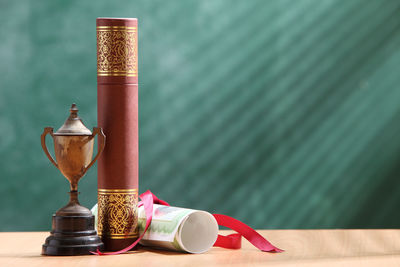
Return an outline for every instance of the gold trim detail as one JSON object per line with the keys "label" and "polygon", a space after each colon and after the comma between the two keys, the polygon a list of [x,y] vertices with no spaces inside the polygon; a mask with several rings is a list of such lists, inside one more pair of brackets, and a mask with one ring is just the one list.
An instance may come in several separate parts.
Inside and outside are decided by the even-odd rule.
{"label": "gold trim detail", "polygon": [[120,31],[122,30],[132,32],[136,32],[136,27],[119,26],[97,26],[97,31],[111,31],[109,30],[116,31]]}
{"label": "gold trim detail", "polygon": [[138,238],[138,231],[137,227],[138,221],[137,207],[138,201],[138,193],[137,189],[98,189],[98,235],[104,237],[115,239]]}
{"label": "gold trim detail", "polygon": [[138,190],[136,189],[98,189],[98,192],[102,192],[107,193],[112,192],[133,193],[137,193]]}
{"label": "gold trim detail", "polygon": [[118,29],[133,29],[133,30],[137,28],[136,26],[98,26],[95,28],[100,29],[115,29],[113,28]]}
{"label": "gold trim detail", "polygon": [[138,234],[136,235],[129,235],[113,236],[103,236],[100,234],[97,235],[101,238],[116,239],[136,239],[138,238]]}
{"label": "gold trim detail", "polygon": [[97,26],[97,76],[118,76],[137,77],[137,27],[119,26]]}

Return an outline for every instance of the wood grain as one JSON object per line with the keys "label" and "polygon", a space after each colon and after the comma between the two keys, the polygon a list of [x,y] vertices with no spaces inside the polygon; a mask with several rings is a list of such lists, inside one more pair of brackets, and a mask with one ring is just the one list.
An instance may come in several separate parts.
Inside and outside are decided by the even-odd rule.
{"label": "wood grain", "polygon": [[[6,232],[0,233],[0,266],[55,266],[59,267],[66,266],[143,266],[147,267],[160,266],[300,266],[400,266],[400,230],[261,230],[260,233],[280,248],[285,249],[284,253],[273,254],[260,252],[244,239],[243,248],[239,250],[230,250],[219,248],[212,248],[209,252],[202,254],[186,254],[150,249],[143,249],[127,254],[111,256],[85,256],[63,257],[40,256],[41,246],[48,233],[44,232]],[[231,231],[220,231],[225,235]]]}

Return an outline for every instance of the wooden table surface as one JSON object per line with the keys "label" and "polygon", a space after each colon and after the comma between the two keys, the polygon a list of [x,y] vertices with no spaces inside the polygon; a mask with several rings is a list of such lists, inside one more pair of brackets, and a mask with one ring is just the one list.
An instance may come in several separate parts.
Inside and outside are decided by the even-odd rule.
{"label": "wooden table surface", "polygon": [[[243,247],[239,250],[231,250],[220,248],[213,248],[205,254],[186,254],[150,249],[143,249],[127,254],[108,256],[70,256],[66,257],[40,256],[41,247],[48,234],[47,232],[6,232],[0,233],[0,266],[54,266],[58,267],[67,266],[141,266],[145,267],[160,266],[287,266],[394,266],[400,266],[400,230],[261,230],[259,232],[277,246],[287,251],[280,253],[267,253],[259,251],[243,239]],[[225,235],[231,231],[220,231]]]}

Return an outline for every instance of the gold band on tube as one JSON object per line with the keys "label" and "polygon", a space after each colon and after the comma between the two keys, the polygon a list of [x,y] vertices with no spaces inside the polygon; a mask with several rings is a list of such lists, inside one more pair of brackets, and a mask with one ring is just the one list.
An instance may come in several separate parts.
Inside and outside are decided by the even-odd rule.
{"label": "gold band on tube", "polygon": [[114,239],[138,238],[138,231],[137,227],[138,221],[137,207],[138,201],[138,189],[98,189],[98,236]]}

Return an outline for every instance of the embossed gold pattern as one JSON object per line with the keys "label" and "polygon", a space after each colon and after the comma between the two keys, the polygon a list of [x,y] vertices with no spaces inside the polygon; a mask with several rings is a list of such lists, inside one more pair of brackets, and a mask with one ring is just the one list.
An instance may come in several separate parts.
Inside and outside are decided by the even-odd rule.
{"label": "embossed gold pattern", "polygon": [[137,189],[98,189],[98,235],[104,237],[113,239],[134,238],[138,236],[137,222],[138,224],[137,208],[138,194]]}
{"label": "embossed gold pattern", "polygon": [[118,76],[137,77],[137,27],[117,26],[97,26],[97,70],[98,76]]}

